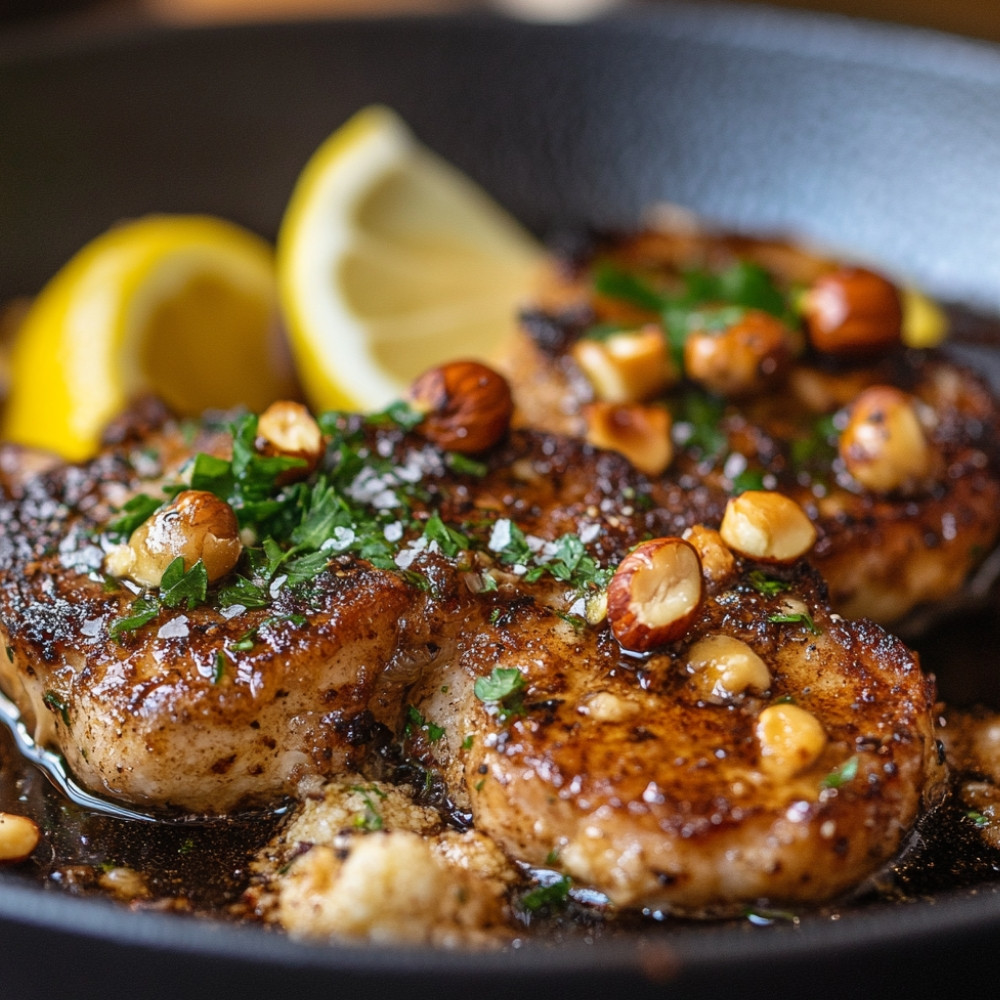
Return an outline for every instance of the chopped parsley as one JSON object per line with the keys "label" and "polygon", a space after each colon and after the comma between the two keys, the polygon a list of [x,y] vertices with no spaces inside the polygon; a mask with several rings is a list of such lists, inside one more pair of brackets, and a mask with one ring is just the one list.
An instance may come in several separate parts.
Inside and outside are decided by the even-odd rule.
{"label": "chopped parsley", "polygon": [[605,586],[612,575],[612,568],[602,566],[586,552],[584,544],[578,535],[569,533],[547,543],[539,542],[534,548],[523,531],[514,521],[502,519],[494,525],[490,546],[502,563],[523,570],[523,578],[528,582],[534,582],[546,575],[570,585],[578,591]]}
{"label": "chopped parsley", "polygon": [[773,596],[791,589],[791,584],[785,581],[771,577],[766,574],[761,570],[757,569],[752,569],[747,577],[752,587],[764,596]]}
{"label": "chopped parsley", "polygon": [[[788,323],[794,322],[793,298],[779,289],[774,279],[766,269],[750,261],[739,261],[719,271],[692,268],[681,273],[681,288],[669,291],[659,287],[655,275],[642,275],[604,260],[595,267],[592,276],[593,289],[601,295],[657,315],[664,330],[672,353],[678,364],[682,364],[685,341],[694,330],[721,330],[735,324],[748,309],[762,310]],[[598,328],[587,332],[589,336],[608,336],[608,329]]]}
{"label": "chopped parsley", "polygon": [[387,794],[374,785],[367,786],[351,786],[351,790],[361,796],[365,809],[354,817],[354,826],[367,832],[375,832],[383,829],[384,823],[383,817],[376,804],[375,798],[383,800],[387,799]]}
{"label": "chopped parsley", "polygon": [[70,723],[68,705],[59,695],[52,691],[46,691],[43,696],[43,702],[50,707],[57,711],[66,725],[69,726]]}
{"label": "chopped parsley", "polygon": [[227,659],[223,651],[219,650],[215,652],[214,663],[214,667],[212,675],[212,683],[217,684],[221,683],[225,676]]}
{"label": "chopped parsley", "polygon": [[984,814],[977,810],[970,810],[965,813],[965,818],[971,822],[975,826],[980,829],[984,828],[990,825],[990,819]]}
{"label": "chopped parsley", "polygon": [[489,676],[477,678],[474,685],[475,696],[487,705],[497,708],[502,722],[512,717],[524,714],[523,698],[526,687],[524,677],[519,669],[494,667]]}
{"label": "chopped parsley", "polygon": [[821,634],[821,631],[812,618],[806,611],[799,613],[777,613],[768,616],[768,621],[777,624],[800,624],[808,631],[815,635]]}
{"label": "chopped parsley", "polygon": [[445,735],[445,729],[426,719],[412,704],[407,707],[406,721],[404,729],[404,735],[409,736],[416,732],[423,732],[431,743],[439,741]]}
{"label": "chopped parsley", "polygon": [[196,607],[205,602],[208,588],[208,574],[203,562],[199,559],[189,570],[185,569],[183,557],[178,556],[169,565],[163,574],[158,594],[148,593],[134,600],[130,608],[130,613],[112,623],[109,631],[112,638],[119,639],[127,632],[135,631],[155,619],[163,607],[174,608],[185,606],[189,609]]}
{"label": "chopped parsley", "polygon": [[829,789],[838,789],[848,782],[854,779],[857,775],[859,767],[859,759],[857,755],[853,755],[837,768],[835,769],[823,779],[822,787]]}
{"label": "chopped parsley", "polygon": [[[176,494],[186,488],[209,491],[233,507],[244,548],[237,567],[215,586],[210,585],[205,567],[200,561],[186,571],[182,559],[172,562],[158,587],[139,592],[123,615],[110,628],[116,640],[153,622],[164,609],[209,605],[226,612],[227,619],[246,611],[270,608],[281,592],[290,590],[309,601],[311,583],[339,557],[348,555],[395,574],[411,586],[434,593],[434,577],[410,566],[424,552],[437,552],[447,559],[475,565],[465,554],[478,551],[513,569],[529,583],[547,577],[581,591],[604,587],[612,570],[599,564],[576,533],[548,541],[527,536],[512,520],[487,517],[471,523],[447,524],[428,482],[426,461],[462,475],[483,476],[488,470],[486,464],[447,452],[440,458],[410,447],[401,456],[381,438],[372,441],[371,428],[410,430],[423,416],[402,402],[365,418],[330,412],[317,418],[328,445],[315,471],[305,478],[289,474],[303,468],[303,459],[263,454],[258,446],[258,417],[246,414],[227,426],[232,436],[231,458],[198,452],[181,469],[176,482],[163,488],[159,495],[141,494],[129,500],[105,529],[107,541],[126,538]],[[250,650],[264,622],[228,645],[226,654]],[[483,591],[497,590],[498,583],[487,566],[480,571]]]}
{"label": "chopped parsley", "polygon": [[734,496],[748,491],[765,489],[765,471],[758,469],[747,469],[732,478],[732,492]]}
{"label": "chopped parsley", "polygon": [[682,442],[686,448],[708,459],[719,459],[724,455],[729,440],[721,426],[725,413],[725,404],[722,399],[695,388],[681,393],[671,401],[674,423],[682,425],[684,436]]}
{"label": "chopped parsley", "polygon": [[126,538],[163,505],[164,500],[153,497],[146,494],[139,494],[130,498],[119,510],[119,515],[106,526],[106,530],[109,535],[122,538]]}
{"label": "chopped parsley", "polygon": [[544,909],[562,908],[568,902],[572,881],[569,876],[563,875],[550,882],[535,887],[523,895],[520,899],[520,906],[529,913],[536,913]]}

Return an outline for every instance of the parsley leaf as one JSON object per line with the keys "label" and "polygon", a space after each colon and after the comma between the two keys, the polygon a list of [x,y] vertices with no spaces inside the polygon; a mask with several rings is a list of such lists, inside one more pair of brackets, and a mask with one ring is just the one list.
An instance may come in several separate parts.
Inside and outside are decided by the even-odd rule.
{"label": "parsley leaf", "polygon": [[859,759],[857,755],[853,755],[842,764],[823,779],[822,786],[829,789],[836,789],[841,787],[848,782],[852,780],[857,776],[859,764]]}
{"label": "parsley leaf", "polygon": [[488,677],[477,677],[474,686],[474,695],[485,704],[498,707],[501,720],[505,721],[513,716],[524,714],[523,699],[526,686],[522,673],[516,668],[504,668],[494,667]]}
{"label": "parsley leaf", "polygon": [[109,636],[117,641],[126,632],[136,631],[157,617],[161,608],[160,602],[153,597],[138,597],[132,604],[129,614],[115,621],[109,628]]}
{"label": "parsley leaf", "polygon": [[387,794],[375,786],[351,786],[351,790],[360,795],[365,807],[363,812],[355,817],[354,822],[355,827],[371,832],[382,830],[384,823],[383,818],[376,805],[373,797],[377,797],[383,800],[387,798]]}
{"label": "parsley leaf", "polygon": [[157,510],[161,507],[164,501],[145,494],[137,494],[124,503],[119,512],[119,516],[108,523],[105,530],[109,535],[127,538]]}
{"label": "parsley leaf", "polygon": [[412,705],[408,705],[404,733],[408,737],[418,730],[425,733],[429,741],[433,743],[441,739],[445,733],[445,729],[428,720]]}
{"label": "parsley leaf", "polygon": [[555,908],[564,906],[568,900],[572,882],[569,876],[563,875],[555,880],[544,885],[539,885],[523,895],[520,900],[521,907],[530,913],[535,913],[543,909]]}
{"label": "parsley leaf", "polygon": [[773,614],[768,616],[768,621],[777,624],[800,624],[810,632],[815,635],[821,634],[821,631],[807,612],[800,613],[783,613]]}
{"label": "parsley leaf", "polygon": [[190,609],[204,603],[207,597],[208,579],[207,570],[202,560],[198,560],[189,570],[185,570],[183,557],[178,556],[169,565],[163,574],[160,586],[159,602],[164,606],[174,608],[185,604]]}
{"label": "parsley leaf", "polygon": [[466,535],[446,525],[436,512],[426,522],[424,530],[424,537],[431,541],[436,542],[445,556],[452,558],[462,551],[469,549],[470,541]]}
{"label": "parsley leaf", "polygon": [[791,589],[791,584],[787,582],[769,576],[759,569],[755,569],[750,571],[748,576],[749,582],[753,588],[763,595],[768,596],[773,596]]}

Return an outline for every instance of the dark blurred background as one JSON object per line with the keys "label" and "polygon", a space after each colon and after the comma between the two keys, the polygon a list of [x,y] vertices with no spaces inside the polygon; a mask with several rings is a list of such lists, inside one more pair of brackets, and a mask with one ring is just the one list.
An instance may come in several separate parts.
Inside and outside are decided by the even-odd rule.
{"label": "dark blurred background", "polygon": [[[58,17],[95,24],[138,19],[172,23],[213,22],[255,19],[457,10],[484,7],[542,20],[578,19],[610,8],[623,0],[0,0],[0,22],[7,24]],[[906,24],[1000,42],[1000,4],[995,0],[766,0],[769,6],[798,8]]]}

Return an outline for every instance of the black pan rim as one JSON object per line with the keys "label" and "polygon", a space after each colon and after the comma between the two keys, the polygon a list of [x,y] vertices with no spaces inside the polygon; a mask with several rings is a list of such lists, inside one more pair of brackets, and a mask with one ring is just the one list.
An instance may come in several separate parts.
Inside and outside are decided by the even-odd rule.
{"label": "black pan rim", "polygon": [[[179,46],[189,37],[254,35],[264,32],[378,32],[383,30],[581,33],[639,28],[770,51],[810,52],[878,67],[891,60],[932,76],[961,77],[1000,95],[1000,46],[926,31],[798,12],[723,4],[664,3],[657,8],[637,8],[576,25],[535,25],[491,15],[438,15],[196,27],[133,26],[117,31],[81,32],[67,26],[18,28],[0,40],[0,65],[72,57],[124,46]],[[200,922],[162,913],[137,914],[101,900],[77,898],[27,887],[0,871],[0,924],[70,933],[85,940],[117,943],[123,947],[167,949],[178,954],[226,957],[279,967],[298,966],[333,974],[347,970],[364,975],[380,975],[406,969],[446,975],[523,973],[530,976],[562,969],[571,961],[576,969],[604,975],[635,968],[638,954],[647,942],[600,941],[595,945],[575,941],[557,949],[531,946],[498,954],[302,944],[252,928]],[[805,960],[824,952],[934,948],[975,935],[1000,934],[1000,885],[975,893],[957,891],[891,910],[890,920],[884,907],[854,912],[840,920],[805,916],[798,925],[732,929],[706,925],[659,936],[685,966],[707,977],[730,963],[749,965]]]}
{"label": "black pan rim", "polygon": [[118,23],[99,18],[92,23],[75,19],[47,19],[9,26],[0,35],[0,69],[9,64],[95,54],[102,50],[148,44],[158,46],[181,44],[191,37],[287,36],[317,32],[339,33],[449,31],[549,34],[585,37],[609,32],[643,30],[674,39],[730,44],[743,50],[822,57],[858,64],[913,69],[925,75],[966,80],[1000,88],[1000,43],[917,27],[831,13],[718,0],[661,0],[625,6],[578,21],[533,21],[490,10],[319,17],[234,22],[162,23],[139,18]]}

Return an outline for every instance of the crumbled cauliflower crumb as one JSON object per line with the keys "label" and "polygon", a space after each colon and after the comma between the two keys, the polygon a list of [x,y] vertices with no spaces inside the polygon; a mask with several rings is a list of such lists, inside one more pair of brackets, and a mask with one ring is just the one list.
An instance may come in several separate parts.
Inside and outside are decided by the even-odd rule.
{"label": "crumbled cauliflower crumb", "polygon": [[501,944],[513,934],[506,892],[518,874],[498,846],[483,834],[444,829],[436,812],[413,802],[410,789],[359,779],[341,778],[328,783],[320,798],[306,802],[254,866],[262,880],[252,901],[260,915],[281,925],[292,936],[310,939],[344,939],[444,947]]}

